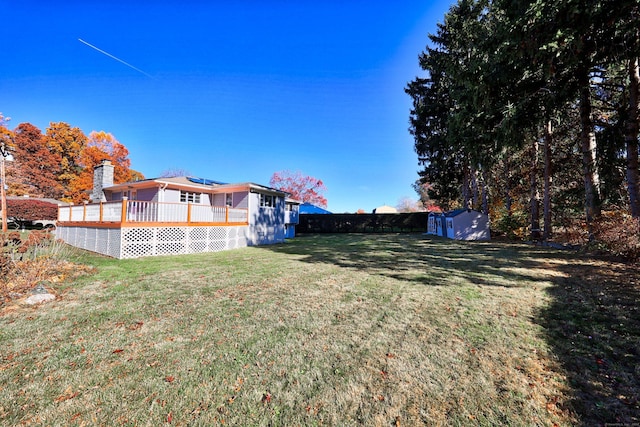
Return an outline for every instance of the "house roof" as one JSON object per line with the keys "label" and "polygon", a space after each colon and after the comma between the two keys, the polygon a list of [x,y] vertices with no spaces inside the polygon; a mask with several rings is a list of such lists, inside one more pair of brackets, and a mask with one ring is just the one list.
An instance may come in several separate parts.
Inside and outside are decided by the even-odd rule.
{"label": "house roof", "polygon": [[481,213],[481,212],[469,209],[460,208],[462,209],[458,209],[444,212],[429,212],[429,215],[432,215],[438,217],[445,217],[452,218],[464,213],[467,212]]}
{"label": "house roof", "polygon": [[287,195],[288,193],[281,191],[277,189],[249,182],[228,184],[206,179],[190,177],[172,177],[168,178],[156,178],[112,185],[103,189],[114,192],[123,190],[162,187],[166,187],[191,190],[191,191],[198,190],[204,192],[216,192],[240,190],[263,192],[280,195]]}
{"label": "house roof", "polygon": [[333,213],[329,211],[313,204],[307,202],[300,204],[299,213],[302,214],[330,214]]}
{"label": "house roof", "polygon": [[442,214],[446,217],[454,217],[459,215],[467,211],[467,209],[461,208],[462,209],[458,209],[450,211],[445,212]]}

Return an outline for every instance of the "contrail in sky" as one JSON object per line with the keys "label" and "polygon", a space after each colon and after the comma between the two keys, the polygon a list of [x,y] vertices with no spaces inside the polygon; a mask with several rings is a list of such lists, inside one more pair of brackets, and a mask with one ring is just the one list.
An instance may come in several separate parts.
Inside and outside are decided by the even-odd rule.
{"label": "contrail in sky", "polygon": [[95,46],[79,38],[78,37],[78,41],[111,58],[137,71],[147,76],[148,77],[153,79],[153,77],[145,72],[122,60],[112,55],[107,52],[102,50]]}

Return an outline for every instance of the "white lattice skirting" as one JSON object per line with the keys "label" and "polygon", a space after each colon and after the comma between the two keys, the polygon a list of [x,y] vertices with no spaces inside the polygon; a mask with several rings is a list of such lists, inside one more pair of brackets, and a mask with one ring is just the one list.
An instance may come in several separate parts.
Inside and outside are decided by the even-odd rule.
{"label": "white lattice skirting", "polygon": [[150,256],[186,254],[209,252],[214,252],[248,246],[248,226],[156,227],[130,227],[119,229],[88,227],[78,227],[58,226],[56,233],[58,238],[73,246],[120,259]]}

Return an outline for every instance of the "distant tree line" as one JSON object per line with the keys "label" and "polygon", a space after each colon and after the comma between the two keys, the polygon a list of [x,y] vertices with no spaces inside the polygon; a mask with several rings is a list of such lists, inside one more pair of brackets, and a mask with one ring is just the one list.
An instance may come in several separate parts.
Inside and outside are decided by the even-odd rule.
{"label": "distant tree line", "polygon": [[410,81],[405,90],[413,101],[409,124],[421,168],[420,180],[429,185],[429,197],[445,209],[459,206],[470,207],[491,213],[493,223],[507,227],[524,226],[544,239],[551,237],[553,228],[567,219],[579,219],[585,223],[585,232],[591,239],[603,212],[617,211],[629,217],[640,218],[640,185],[638,165],[638,140],[640,97],[640,77],[638,63],[640,52],[640,3],[636,0],[459,0],[448,12],[418,59],[425,75]]}
{"label": "distant tree line", "polygon": [[29,123],[21,123],[11,130],[7,127],[8,119],[0,114],[0,136],[4,145],[13,158],[12,162],[6,162],[6,178],[9,195],[52,198],[67,202],[80,203],[88,199],[93,183],[93,168],[103,160],[108,159],[114,164],[114,183],[122,183],[144,178],[142,174],[130,168],[129,150],[111,134],[104,131],[93,131],[87,136],[78,128],[63,122],[51,123],[44,133],[37,127]]}

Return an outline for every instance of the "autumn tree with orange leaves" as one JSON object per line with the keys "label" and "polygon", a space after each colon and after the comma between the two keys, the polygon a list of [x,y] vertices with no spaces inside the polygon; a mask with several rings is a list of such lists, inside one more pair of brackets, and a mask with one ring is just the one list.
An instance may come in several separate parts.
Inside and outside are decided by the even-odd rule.
{"label": "autumn tree with orange leaves", "polygon": [[142,174],[130,169],[129,150],[122,144],[110,133],[103,131],[94,131],[89,134],[87,145],[82,151],[80,156],[79,163],[82,168],[81,172],[70,182],[70,191],[72,196],[72,200],[76,203],[89,199],[89,193],[93,185],[93,169],[104,160],[110,160],[114,166],[114,183],[122,183],[143,178]]}
{"label": "autumn tree with orange leaves", "polygon": [[145,178],[141,173],[131,169],[128,149],[111,134],[104,131],[90,133],[88,137],[78,128],[63,122],[51,122],[44,135],[36,126],[29,123],[20,123],[12,133],[6,126],[7,119],[0,114],[0,131],[7,135],[7,141],[11,141],[11,151],[15,160],[9,167],[7,181],[9,189],[9,194],[53,198],[68,202],[79,203],[89,199],[89,194],[93,184],[93,170],[102,160],[109,159],[114,166],[114,183],[121,183]]}
{"label": "autumn tree with orange leaves", "polygon": [[87,143],[87,136],[77,127],[72,127],[68,124],[63,122],[53,123],[46,129],[47,145],[51,152],[60,157],[60,171],[58,176],[58,180],[63,189],[62,200],[70,202],[79,202],[76,194],[71,188],[71,182],[74,181],[83,168],[81,165],[80,157]]}
{"label": "autumn tree with orange leaves", "polygon": [[327,189],[322,180],[316,178],[311,176],[303,175],[300,171],[292,172],[285,170],[273,174],[270,180],[270,186],[276,189],[289,193],[293,199],[313,204],[325,208],[327,205],[327,200],[324,196],[324,193]]}

